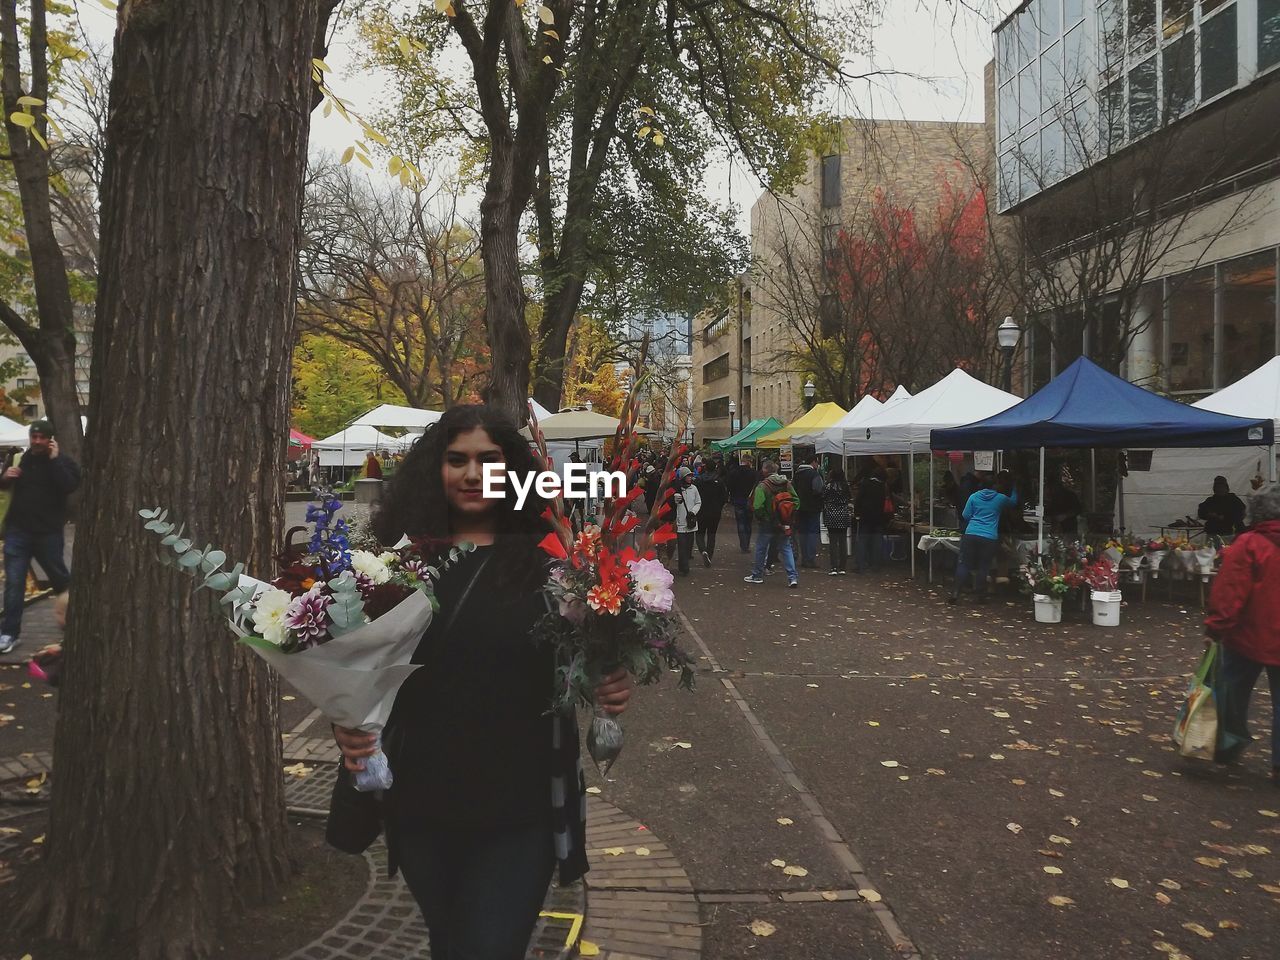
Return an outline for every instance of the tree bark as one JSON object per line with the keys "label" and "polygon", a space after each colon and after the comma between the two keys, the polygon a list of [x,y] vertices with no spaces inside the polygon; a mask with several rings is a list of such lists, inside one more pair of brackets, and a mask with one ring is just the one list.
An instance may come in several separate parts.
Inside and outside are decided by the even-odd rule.
{"label": "tree bark", "polygon": [[495,139],[491,147],[491,168],[481,206],[481,254],[484,265],[486,293],[485,322],[491,358],[491,376],[486,400],[506,412],[519,424],[526,423],[530,363],[532,355],[531,340],[525,313],[526,299],[519,259],[519,223],[525,201],[514,198],[512,145]]}
{"label": "tree bark", "polygon": [[211,954],[221,919],[234,907],[267,899],[288,875],[276,682],[259,659],[235,643],[208,592],[194,593],[192,579],[158,564],[156,538],[143,530],[138,507],[164,505],[203,543],[212,540],[259,575],[269,575],[283,508],[279,474],[286,447],[296,259],[312,90],[310,61],[329,6],[320,0],[186,0],[135,0],[120,5],[102,201],[102,243],[92,376],[95,401],[66,644],[66,664],[55,741],[54,787],[45,873],[25,915],[45,933],[87,949],[130,944],[140,960],[186,960]]}

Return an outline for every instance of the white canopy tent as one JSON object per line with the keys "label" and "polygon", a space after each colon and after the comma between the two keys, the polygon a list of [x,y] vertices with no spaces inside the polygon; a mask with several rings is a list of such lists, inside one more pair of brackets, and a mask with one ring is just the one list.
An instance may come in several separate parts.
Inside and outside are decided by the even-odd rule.
{"label": "white canopy tent", "polygon": [[843,417],[830,427],[817,433],[795,438],[793,442],[814,444],[817,454],[843,454],[844,429],[859,425],[878,415],[886,408],[897,404],[911,397],[910,392],[900,384],[886,401],[882,402],[870,395],[865,396]]}
{"label": "white canopy tent", "polygon": [[[1226,477],[1233,492],[1244,497],[1257,476],[1276,480],[1276,447],[1177,449],[1154,450],[1149,470],[1136,470],[1132,463],[1124,487],[1125,522],[1129,531],[1145,535],[1155,535],[1174,520],[1189,516],[1195,518],[1199,504],[1212,493],[1212,479],[1218,475]],[[1249,418],[1272,418],[1280,432],[1280,355],[1239,380],[1192,405],[1213,412]]]}
{"label": "white canopy tent", "polygon": [[[930,450],[930,434],[933,429],[963,425],[986,419],[1019,403],[1021,398],[989,385],[957,368],[930,387],[897,403],[886,403],[884,408],[860,423],[843,428],[841,448],[844,455],[906,454],[913,466],[915,449]],[[912,575],[916,569],[915,530],[914,469],[908,468],[911,532],[908,536]],[[933,459],[930,455],[930,527],[932,522]]]}
{"label": "white canopy tent", "polygon": [[349,467],[362,465],[369,451],[377,450],[393,452],[407,451],[415,438],[411,436],[399,438],[389,436],[368,425],[353,426],[313,443],[312,450],[318,456],[320,465]]}
{"label": "white canopy tent", "polygon": [[383,403],[351,422],[352,427],[371,427],[379,430],[388,429],[398,429],[422,432],[426,427],[440,419],[442,412]]}

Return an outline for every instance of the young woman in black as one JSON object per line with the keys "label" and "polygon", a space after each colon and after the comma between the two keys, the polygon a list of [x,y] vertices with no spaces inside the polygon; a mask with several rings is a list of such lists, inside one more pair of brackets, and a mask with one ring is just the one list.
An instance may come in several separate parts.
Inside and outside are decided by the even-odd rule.
{"label": "young woman in black", "polygon": [[[384,805],[386,834],[393,867],[402,871],[427,923],[433,960],[522,960],[557,861],[562,885],[586,872],[583,788],[575,717],[549,714],[554,682],[553,655],[530,638],[532,626],[548,609],[540,591],[547,577],[547,558],[537,545],[549,529],[541,517],[545,504],[532,496],[519,511],[512,495],[496,500],[483,497],[484,464],[495,463],[524,475],[539,469],[527,443],[508,419],[485,405],[452,407],[416,443],[391,480],[372,524],[384,544],[396,544],[403,534],[477,546],[446,571],[437,586],[439,609],[413,656],[422,665],[401,688],[383,739],[395,779]],[[348,770],[359,771],[374,748],[372,735],[338,728],[335,733]],[[630,676],[619,670],[596,690],[597,701],[616,714],[625,710],[631,691]]]}

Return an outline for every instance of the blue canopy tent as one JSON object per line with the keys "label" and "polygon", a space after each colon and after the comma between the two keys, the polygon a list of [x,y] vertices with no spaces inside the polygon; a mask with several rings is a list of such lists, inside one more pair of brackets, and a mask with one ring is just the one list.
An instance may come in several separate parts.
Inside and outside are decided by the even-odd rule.
{"label": "blue canopy tent", "polygon": [[[1254,420],[1210,412],[1159,396],[1103,370],[1083,356],[1032,396],[998,415],[966,426],[931,431],[931,448],[941,450],[1040,448],[1040,488],[1044,482],[1044,452],[1047,447],[1105,448],[1128,448],[1268,446],[1274,442],[1274,422],[1269,419]],[[1043,543],[1043,504],[1038,516],[1039,538]]]}

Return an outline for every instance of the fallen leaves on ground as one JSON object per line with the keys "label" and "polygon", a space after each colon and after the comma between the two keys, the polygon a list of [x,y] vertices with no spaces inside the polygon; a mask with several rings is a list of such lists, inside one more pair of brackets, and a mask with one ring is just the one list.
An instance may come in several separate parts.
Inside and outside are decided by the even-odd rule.
{"label": "fallen leaves on ground", "polygon": [[787,826],[793,825],[794,821],[788,817],[779,817],[776,822],[780,825]]}
{"label": "fallen leaves on ground", "polygon": [[882,895],[875,890],[869,889],[859,889],[856,893],[865,901],[873,903],[877,903],[882,901]]}
{"label": "fallen leaves on ground", "polygon": [[749,926],[750,933],[760,937],[768,937],[775,933],[777,928],[772,924],[766,921],[760,920],[753,920]]}
{"label": "fallen leaves on ground", "polygon": [[1180,925],[1185,929],[1205,939],[1212,939],[1215,935],[1214,933],[1198,923],[1192,922],[1185,922]]}
{"label": "fallen leaves on ground", "polygon": [[1052,905],[1061,907],[1062,906],[1072,905],[1076,902],[1072,898],[1058,895],[1049,897],[1048,902]]}
{"label": "fallen leaves on ground", "polygon": [[283,767],[283,772],[288,775],[299,779],[303,779],[310,775],[313,771],[315,767],[309,766],[301,762]]}

